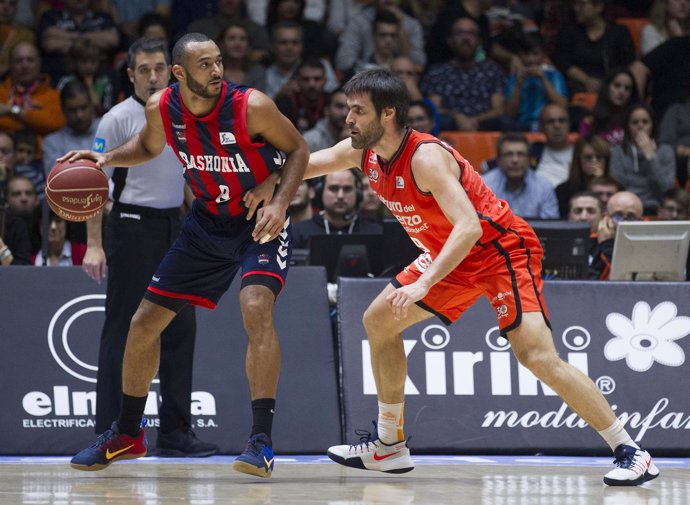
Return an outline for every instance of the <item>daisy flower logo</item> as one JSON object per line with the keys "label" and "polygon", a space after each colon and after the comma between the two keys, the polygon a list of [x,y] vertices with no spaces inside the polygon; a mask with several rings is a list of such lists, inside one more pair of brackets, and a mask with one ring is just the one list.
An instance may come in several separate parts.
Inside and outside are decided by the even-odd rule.
{"label": "daisy flower logo", "polygon": [[606,321],[607,329],[616,337],[607,342],[604,349],[605,357],[610,361],[616,361],[625,358],[629,368],[635,371],[642,372],[647,371],[655,361],[662,365],[671,366],[681,366],[685,360],[684,351],[675,341],[684,337],[690,333],[690,317],[677,316],[677,308],[675,304],[668,301],[660,303],[652,310],[648,303],[640,301],[634,305],[631,320],[619,313],[612,313],[607,316]]}

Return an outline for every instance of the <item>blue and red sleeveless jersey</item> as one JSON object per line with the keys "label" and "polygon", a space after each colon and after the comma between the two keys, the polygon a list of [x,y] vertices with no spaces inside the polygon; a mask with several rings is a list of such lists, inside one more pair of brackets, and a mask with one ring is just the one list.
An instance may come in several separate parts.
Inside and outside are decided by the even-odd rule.
{"label": "blue and red sleeveless jersey", "polygon": [[285,158],[281,152],[269,143],[250,139],[247,130],[246,119],[248,98],[253,89],[224,81],[219,99],[213,110],[202,118],[192,114],[183,103],[178,82],[163,90],[160,101],[160,106],[167,142],[173,149],[185,168],[184,176],[196,198],[212,215],[237,217],[245,212],[240,200],[244,192],[260,184],[273,172],[280,169]]}

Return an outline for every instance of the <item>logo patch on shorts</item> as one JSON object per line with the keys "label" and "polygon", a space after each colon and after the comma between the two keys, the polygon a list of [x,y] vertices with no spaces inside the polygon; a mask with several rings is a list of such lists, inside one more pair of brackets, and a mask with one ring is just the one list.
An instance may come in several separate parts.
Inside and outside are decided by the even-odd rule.
{"label": "logo patch on shorts", "polygon": [[501,305],[496,308],[497,318],[501,318],[509,316],[508,315],[508,306],[504,304],[502,305]]}
{"label": "logo patch on shorts", "polygon": [[511,290],[509,290],[504,292],[500,292],[491,300],[492,304],[498,300],[502,300],[507,297],[512,295],[513,294]]}
{"label": "logo patch on shorts", "polygon": [[258,257],[258,263],[261,265],[267,265],[270,261],[270,255],[266,254],[260,254]]}

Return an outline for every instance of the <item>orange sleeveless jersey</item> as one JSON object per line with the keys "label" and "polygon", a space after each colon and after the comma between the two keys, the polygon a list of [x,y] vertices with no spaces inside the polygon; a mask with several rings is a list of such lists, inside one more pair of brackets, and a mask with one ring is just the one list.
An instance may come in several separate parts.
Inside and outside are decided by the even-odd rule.
{"label": "orange sleeveless jersey", "polygon": [[461,172],[460,182],[477,212],[483,231],[482,237],[453,272],[432,286],[427,295],[416,304],[437,316],[447,325],[456,320],[482,295],[486,296],[494,308],[501,333],[506,334],[520,326],[523,312],[542,312],[546,325],[550,325],[542,291],[543,282],[540,275],[542,252],[538,239],[526,222],[513,214],[506,202],[497,198],[471,166],[459,153],[435,137],[408,129],[399,149],[387,165],[380,161],[375,152],[368,150],[363,153],[362,168],[369,178],[372,188],[401,223],[416,245],[425,252],[401,272],[390,282],[396,287],[414,282],[438,254],[452,230],[452,226],[430,193],[423,193],[416,185],[411,172],[411,159],[421,143],[436,143],[455,156]]}
{"label": "orange sleeveless jersey", "polygon": [[457,161],[461,173],[460,182],[477,212],[483,231],[478,244],[471,250],[470,254],[482,250],[477,246],[486,244],[504,234],[513,222],[514,216],[507,203],[494,195],[468,161],[450,146],[431,135],[422,133],[408,128],[399,149],[387,164],[381,161],[373,150],[365,150],[362,157],[362,170],[368,177],[373,190],[402,225],[417,247],[430,254],[432,260],[436,257],[446,241],[453,227],[446,217],[431,193],[424,193],[417,186],[411,171],[411,160],[419,145],[426,143],[435,143],[450,152]]}

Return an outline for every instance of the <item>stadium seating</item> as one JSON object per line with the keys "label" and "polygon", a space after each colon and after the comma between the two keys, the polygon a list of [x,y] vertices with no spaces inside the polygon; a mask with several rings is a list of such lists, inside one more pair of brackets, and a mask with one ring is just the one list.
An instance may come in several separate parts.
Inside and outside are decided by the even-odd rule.
{"label": "stadium seating", "polygon": [[618,18],[616,21],[617,23],[627,27],[631,35],[636,53],[636,57],[640,58],[640,45],[641,33],[642,29],[645,25],[649,23],[649,18],[640,18],[626,17],[624,18]]}

